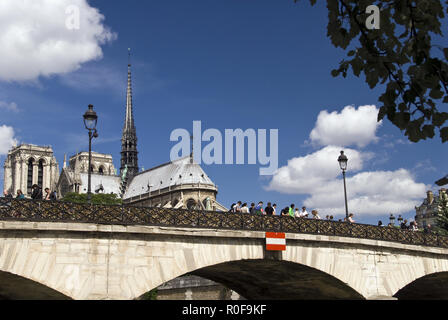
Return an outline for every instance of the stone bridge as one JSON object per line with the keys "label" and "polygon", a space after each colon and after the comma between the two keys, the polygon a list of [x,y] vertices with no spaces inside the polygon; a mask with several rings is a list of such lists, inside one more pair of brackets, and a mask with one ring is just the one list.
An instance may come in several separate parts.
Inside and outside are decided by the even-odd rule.
{"label": "stone bridge", "polygon": [[[71,221],[65,216],[55,216],[47,217],[38,212],[43,208],[26,211],[22,204],[14,203],[9,207],[0,208],[0,297],[6,299],[137,299],[147,292],[172,279],[187,274],[197,275],[220,283],[237,292],[248,299],[448,299],[448,249],[444,245],[432,246],[400,241],[375,239],[366,231],[365,238],[353,236],[353,230],[345,236],[338,235],[335,228],[331,233],[320,228],[314,232],[286,232],[287,248],[285,252],[270,252],[265,250],[265,231],[254,230],[215,228],[202,226],[199,219],[189,226],[171,225],[147,225],[136,223],[94,223],[86,221]],[[266,222],[268,217],[256,217]],[[84,220],[77,216],[71,220]]]}

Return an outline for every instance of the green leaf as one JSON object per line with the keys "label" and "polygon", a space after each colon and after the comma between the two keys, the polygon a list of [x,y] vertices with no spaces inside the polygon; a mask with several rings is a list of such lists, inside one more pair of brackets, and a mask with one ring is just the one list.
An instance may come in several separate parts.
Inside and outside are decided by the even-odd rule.
{"label": "green leaf", "polygon": [[445,127],[440,130],[440,135],[442,139],[442,141],[443,143],[447,141],[448,141],[448,127]]}
{"label": "green leaf", "polygon": [[432,125],[425,125],[425,127],[424,125],[422,129],[424,136],[425,134],[425,137],[433,138],[435,134],[434,130],[434,126]]}
{"label": "green leaf", "polygon": [[441,113],[437,112],[433,114],[433,119],[432,121],[435,126],[439,127],[443,125],[448,119],[448,113],[444,112]]}
{"label": "green leaf", "polygon": [[437,88],[435,88],[431,90],[429,95],[430,95],[431,98],[436,99],[441,99],[443,97],[444,93]]}

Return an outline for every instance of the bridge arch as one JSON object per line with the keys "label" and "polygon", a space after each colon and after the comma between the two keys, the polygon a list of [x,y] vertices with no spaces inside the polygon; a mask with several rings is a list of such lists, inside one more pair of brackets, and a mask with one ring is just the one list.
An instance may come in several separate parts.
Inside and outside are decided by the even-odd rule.
{"label": "bridge arch", "polygon": [[349,286],[333,276],[321,271],[302,264],[285,261],[279,261],[268,259],[261,260],[242,260],[219,264],[207,267],[194,271],[191,274],[206,278],[222,284],[238,293],[247,299],[254,300],[308,300],[331,299],[363,299],[364,297]]}
{"label": "bridge arch", "polygon": [[399,290],[394,296],[395,297],[400,300],[448,300],[448,271],[443,272],[438,272],[429,274],[421,277],[408,284]]}
{"label": "bridge arch", "polygon": [[7,272],[0,271],[0,300],[70,300],[71,298],[59,292],[36,281]]}
{"label": "bridge arch", "polygon": [[[294,300],[345,299],[354,300],[365,299],[363,293],[354,289],[354,285],[334,274],[327,272],[331,268],[327,265],[319,265],[320,257],[324,252],[317,250],[310,251],[314,257],[298,258],[296,253],[293,259],[285,259],[275,260],[264,251],[264,239],[249,239],[245,241],[253,241],[252,245],[232,244],[233,239],[225,239],[227,245],[218,242],[213,244],[194,246],[193,250],[184,250],[171,253],[176,257],[176,265],[183,266],[183,269],[165,268],[159,260],[159,265],[152,266],[152,270],[142,270],[141,275],[148,274],[143,278],[134,278],[133,282],[142,285],[133,299],[138,299],[146,293],[169,281],[181,276],[190,274],[211,280],[221,284],[250,300]],[[149,276],[154,271],[158,281],[154,282],[154,277]]]}

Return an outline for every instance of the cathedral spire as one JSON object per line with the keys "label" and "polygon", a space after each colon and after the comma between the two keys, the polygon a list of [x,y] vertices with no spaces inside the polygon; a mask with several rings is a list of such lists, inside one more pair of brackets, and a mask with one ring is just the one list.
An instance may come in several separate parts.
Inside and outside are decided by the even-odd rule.
{"label": "cathedral spire", "polygon": [[132,91],[131,67],[131,50],[129,47],[128,52],[128,77],[127,84],[126,105],[126,111],[125,126],[125,130],[128,129],[132,129],[134,126],[133,110]]}
{"label": "cathedral spire", "polygon": [[131,72],[131,49],[128,49],[128,78],[127,82],[126,103],[126,109],[125,120],[123,128],[122,141],[121,160],[120,175],[122,175],[126,167],[128,168],[127,173],[130,176],[135,176],[138,172],[138,161],[137,140],[136,129],[134,124],[133,109],[132,89]]}

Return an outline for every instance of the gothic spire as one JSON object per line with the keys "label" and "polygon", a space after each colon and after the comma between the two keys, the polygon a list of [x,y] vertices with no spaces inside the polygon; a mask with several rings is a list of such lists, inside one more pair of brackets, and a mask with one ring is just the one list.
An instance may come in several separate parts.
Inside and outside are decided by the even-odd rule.
{"label": "gothic spire", "polygon": [[130,176],[135,176],[138,172],[138,161],[137,140],[136,129],[134,124],[133,109],[132,91],[131,70],[131,52],[128,48],[128,78],[127,82],[126,103],[126,111],[125,120],[123,128],[122,141],[121,160],[120,175],[122,175],[126,167],[128,168],[127,173]]}
{"label": "gothic spire", "polygon": [[132,130],[134,127],[133,109],[132,94],[132,89],[131,68],[131,51],[129,47],[128,52],[128,77],[127,84],[126,105],[126,114],[124,130],[128,129]]}

